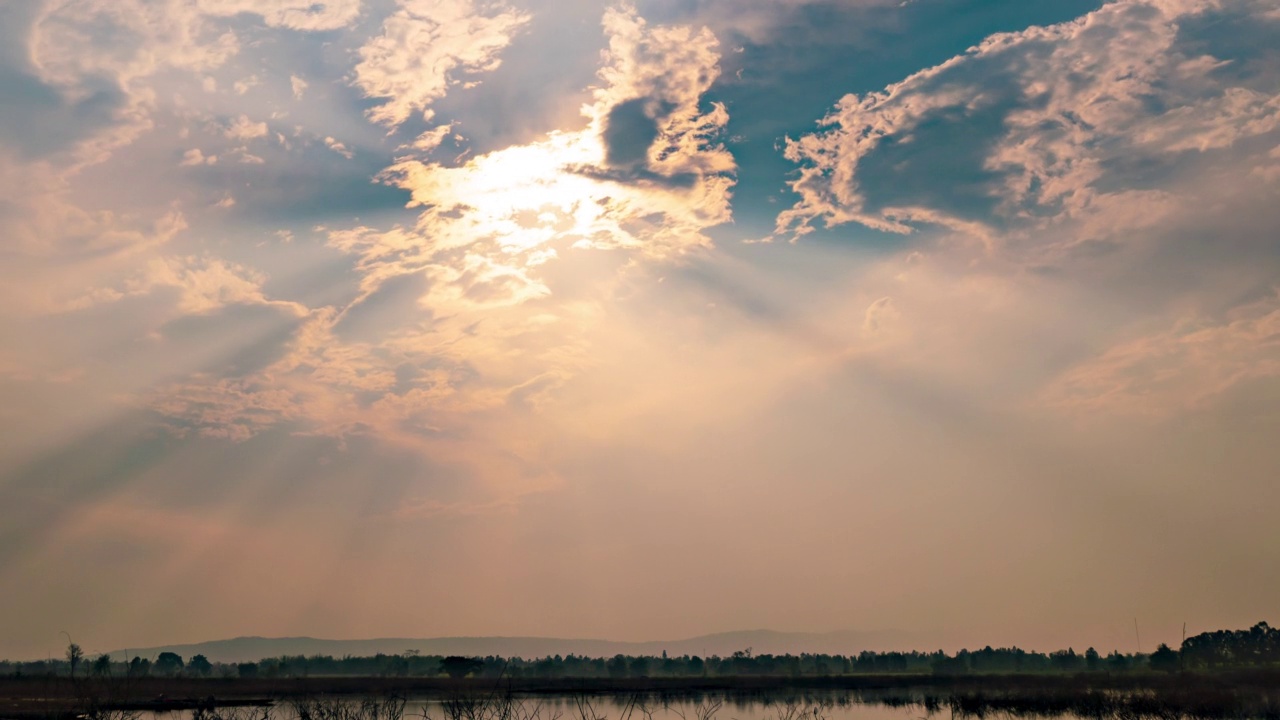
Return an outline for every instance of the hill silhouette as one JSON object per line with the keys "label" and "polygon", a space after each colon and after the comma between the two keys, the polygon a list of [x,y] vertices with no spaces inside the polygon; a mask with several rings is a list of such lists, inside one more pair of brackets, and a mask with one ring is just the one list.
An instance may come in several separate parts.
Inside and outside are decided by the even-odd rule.
{"label": "hill silhouette", "polygon": [[728,656],[737,651],[750,649],[754,654],[821,653],[850,655],[865,650],[884,651],[913,649],[922,639],[904,631],[839,631],[823,633],[784,632],[769,630],[749,630],[711,634],[678,640],[635,642],[605,640],[532,637],[469,637],[389,638],[338,640],[307,637],[244,637],[195,643],[117,650],[109,653],[114,660],[126,660],[135,656],[150,658],[165,652],[173,652],[185,658],[200,654],[215,662],[246,662],[287,655],[371,656],[378,654],[396,655],[415,650],[424,655],[495,656],[533,658],[571,654],[590,657],[661,655],[664,651],[670,655]]}

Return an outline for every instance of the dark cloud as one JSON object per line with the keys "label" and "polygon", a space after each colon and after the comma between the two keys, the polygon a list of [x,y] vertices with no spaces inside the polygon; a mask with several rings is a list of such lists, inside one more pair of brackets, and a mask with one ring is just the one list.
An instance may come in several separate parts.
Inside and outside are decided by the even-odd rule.
{"label": "dark cloud", "polygon": [[651,108],[653,103],[645,98],[636,98],[618,104],[609,111],[602,137],[606,150],[606,162],[612,167],[631,168],[642,167],[648,163],[648,152],[660,135],[658,118]]}
{"label": "dark cloud", "polygon": [[603,181],[671,189],[686,189],[696,186],[701,176],[694,172],[660,172],[655,170],[649,156],[651,150],[662,137],[662,122],[675,108],[672,104],[647,98],[634,98],[617,104],[607,113],[601,138],[606,150],[606,167],[583,166],[567,168],[572,172]]}

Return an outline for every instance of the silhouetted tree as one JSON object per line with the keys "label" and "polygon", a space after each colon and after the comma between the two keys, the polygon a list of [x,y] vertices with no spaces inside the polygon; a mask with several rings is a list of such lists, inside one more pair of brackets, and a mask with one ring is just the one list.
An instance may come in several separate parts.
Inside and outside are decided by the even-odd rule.
{"label": "silhouetted tree", "polygon": [[69,642],[66,651],[66,655],[70,668],[70,676],[74,678],[77,666],[84,657],[84,653],[81,647],[77,644],[73,642]]}
{"label": "silhouetted tree", "polygon": [[618,654],[606,663],[606,667],[609,677],[614,678],[621,678],[626,676],[627,672],[627,659],[625,655]]}
{"label": "silhouetted tree", "polygon": [[1117,651],[1113,650],[1113,652],[1107,656],[1106,661],[1108,671],[1123,671],[1128,669],[1129,665],[1129,659]]}
{"label": "silhouetted tree", "polygon": [[132,677],[139,677],[148,675],[150,671],[151,665],[150,661],[136,655],[129,663],[128,671],[128,675]]}
{"label": "silhouetted tree", "polygon": [[458,679],[463,678],[470,674],[478,672],[484,668],[484,664],[481,660],[459,656],[450,656],[445,658],[441,662],[441,670],[447,674],[452,678]]}
{"label": "silhouetted tree", "polygon": [[702,676],[706,674],[706,669],[704,660],[699,656],[692,656],[689,660],[687,664],[689,674],[693,676]]}
{"label": "silhouetted tree", "polygon": [[1280,662],[1280,629],[1271,628],[1266,622],[1260,622],[1248,629],[1232,631],[1224,630],[1202,633],[1186,639],[1180,648],[1188,667],[1209,667],[1250,665]]}
{"label": "silhouetted tree", "polygon": [[1099,654],[1093,647],[1089,647],[1086,651],[1085,656],[1085,660],[1086,668],[1090,671],[1095,671],[1099,669],[1100,661],[1101,659]]}
{"label": "silhouetted tree", "polygon": [[1080,656],[1076,654],[1072,648],[1069,648],[1065,651],[1058,651],[1051,653],[1049,657],[1052,665],[1056,670],[1067,672],[1077,671],[1084,665],[1084,661]]}
{"label": "silhouetted tree", "polygon": [[91,673],[95,676],[102,677],[110,674],[111,662],[109,655],[104,654],[97,657],[91,668]]}
{"label": "silhouetted tree", "polygon": [[172,676],[180,672],[184,668],[184,663],[181,656],[172,652],[162,652],[157,657],[153,665],[153,670],[161,675]]}
{"label": "silhouetted tree", "polygon": [[640,678],[649,676],[649,659],[645,657],[633,657],[630,661],[628,671],[630,676]]}
{"label": "silhouetted tree", "polygon": [[1179,665],[1179,657],[1177,652],[1173,650],[1167,645],[1162,643],[1149,658],[1149,665],[1152,670],[1167,672],[1177,672]]}
{"label": "silhouetted tree", "polygon": [[212,665],[205,656],[201,654],[197,654],[191,658],[187,665],[189,671],[199,676],[204,677],[210,675],[213,669]]}

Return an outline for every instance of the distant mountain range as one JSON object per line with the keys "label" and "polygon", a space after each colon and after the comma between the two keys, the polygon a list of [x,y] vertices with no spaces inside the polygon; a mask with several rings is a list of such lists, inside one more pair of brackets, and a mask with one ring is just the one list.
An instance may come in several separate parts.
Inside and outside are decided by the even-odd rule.
{"label": "distant mountain range", "polygon": [[604,640],[525,637],[474,637],[390,638],[355,640],[332,640],[307,637],[272,638],[248,637],[189,644],[118,650],[110,653],[113,659],[124,660],[137,656],[152,658],[162,652],[174,652],[185,658],[200,654],[215,662],[245,662],[286,655],[372,656],[380,653],[392,655],[414,650],[424,655],[492,656],[532,658],[571,654],[592,657],[611,657],[618,654],[658,656],[665,652],[671,655],[728,656],[737,651],[750,648],[753,654],[820,653],[849,655],[865,650],[884,651],[916,649],[921,638],[911,633],[896,631],[805,633],[753,630],[720,633],[673,641],[627,642]]}

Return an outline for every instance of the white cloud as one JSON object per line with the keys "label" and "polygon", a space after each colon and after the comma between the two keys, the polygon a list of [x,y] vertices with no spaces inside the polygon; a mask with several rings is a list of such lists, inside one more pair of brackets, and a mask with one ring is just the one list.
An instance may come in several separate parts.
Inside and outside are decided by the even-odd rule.
{"label": "white cloud", "polygon": [[280,27],[303,31],[327,31],[340,29],[349,25],[358,17],[361,9],[361,0],[326,0],[319,2],[312,0],[197,0],[197,6],[203,12],[212,16],[231,16],[239,14],[250,14],[260,16],[268,26]]}
{"label": "white cloud", "polygon": [[[1242,305],[1239,298],[1275,285],[1279,270],[1274,239],[1276,188],[1265,183],[1276,164],[1268,152],[1280,139],[1280,104],[1274,51],[1243,45],[1224,28],[1235,22],[1276,25],[1266,2],[1219,3],[1208,0],[1119,0],[1071,22],[992,36],[967,52],[876,92],[842,99],[816,132],[786,141],[785,154],[800,167],[792,187],[801,200],[778,216],[775,237],[801,236],[818,228],[854,223],[882,232],[921,235],[903,242],[908,249],[925,248],[947,284],[970,282],[1001,294],[1001,307],[1024,305],[1058,321],[1041,331],[1009,314],[994,316],[981,295],[921,307],[932,289],[888,283],[867,289],[891,294],[902,336],[893,345],[895,363],[914,361],[953,382],[974,384],[986,365],[1002,367],[992,391],[1007,392],[1021,379],[1029,396],[1058,410],[1149,414],[1163,419],[1205,405],[1245,382],[1275,376],[1280,357],[1273,333],[1276,299]],[[882,327],[879,301],[866,310],[864,331]],[[941,332],[959,338],[947,351],[928,352]],[[1042,300],[1055,295],[1079,308],[1059,314]],[[1040,355],[1034,348],[1060,344],[1061,353]],[[903,261],[902,277],[916,273]],[[1021,341],[1023,353],[1007,354]]]}
{"label": "white cloud", "polygon": [[[542,141],[484,154],[454,168],[407,158],[388,169],[386,178],[413,193],[413,203],[425,208],[416,227],[425,241],[419,263],[438,252],[463,247],[526,272],[529,258],[553,243],[585,248],[623,248],[653,257],[671,257],[711,243],[704,229],[729,221],[734,159],[717,139],[729,120],[725,107],[716,104],[704,113],[699,102],[718,74],[718,42],[708,31],[681,26],[650,26],[633,11],[611,10],[604,15],[604,27],[610,39],[593,104],[582,109],[590,125],[577,133],[555,132]],[[635,137],[610,137],[611,125],[621,108],[634,113],[641,127]],[[610,143],[634,146],[635,157],[618,166],[611,158]],[[423,146],[430,149],[448,130],[438,127]]]}
{"label": "white cloud", "polygon": [[206,71],[220,66],[240,48],[234,34],[215,30],[205,25],[199,13],[179,0],[47,0],[36,18],[30,39],[31,61],[43,80],[72,92],[83,92],[83,83],[107,75],[126,88],[164,68]]}
{"label": "white cloud", "polygon": [[325,137],[324,142],[325,146],[336,153],[348,159],[352,159],[354,157],[354,153],[350,150],[341,142],[332,137]]}
{"label": "white cloud", "polygon": [[301,100],[305,92],[309,85],[306,80],[296,75],[290,75],[290,84],[294,99],[297,100]]}
{"label": "white cloud", "polygon": [[[146,260],[141,269],[134,272],[117,286],[96,288],[60,307],[59,312],[79,311],[100,304],[119,301],[125,298],[149,295],[161,288],[178,291],[178,300],[173,309],[180,315],[207,314],[233,304],[276,305],[298,315],[305,312],[299,305],[269,300],[261,290],[267,276],[245,266],[208,256],[186,256],[158,254]],[[230,207],[235,203],[232,199],[230,203],[219,203],[218,207]]]}
{"label": "white cloud", "polygon": [[243,142],[267,136],[268,127],[265,122],[253,122],[245,115],[241,114],[235,119],[228,122],[223,131],[226,137],[233,140]]}
{"label": "white cloud", "polygon": [[254,74],[233,83],[233,90],[239,95],[244,95],[251,89],[261,84],[261,80]]}
{"label": "white cloud", "polygon": [[174,0],[45,0],[35,16],[27,42],[30,61],[37,78],[60,91],[69,101],[81,101],[111,86],[123,95],[124,102],[101,127],[97,127],[64,153],[67,173],[104,161],[116,150],[131,143],[153,126],[151,115],[159,99],[154,87],[154,78],[168,70],[205,73],[219,67],[240,50],[239,42],[235,34],[209,26],[188,2]]}
{"label": "white cloud", "polygon": [[185,152],[180,163],[181,166],[190,166],[209,165],[216,164],[218,159],[216,155],[207,156],[198,148],[193,148]]}
{"label": "white cloud", "polygon": [[386,100],[368,112],[374,122],[394,127],[404,122],[416,111],[430,117],[429,105],[443,96],[459,74],[492,70],[500,64],[498,53],[508,45],[513,35],[529,20],[529,16],[502,3],[483,4],[472,0],[400,0],[398,9],[384,21],[381,34],[360,48],[361,59],[355,69],[355,84],[369,97]]}
{"label": "white cloud", "polygon": [[[1280,96],[1249,87],[1247,77],[1224,72],[1232,60],[1208,56],[1178,35],[1180,26],[1220,5],[1211,1],[1123,0],[1065,24],[992,36],[968,52],[873,94],[846,96],[822,122],[828,129],[787,141],[786,156],[801,165],[800,177],[791,184],[802,200],[777,218],[779,235],[806,234],[819,221],[829,226],[856,222],[881,231],[908,233],[927,223],[957,228],[976,222],[1002,232],[1004,241],[1044,242],[1047,229],[1071,222],[1071,231],[1052,235],[1071,244],[1122,236],[1138,227],[1156,225],[1187,198],[1177,198],[1156,179],[1134,176],[1141,164],[1168,165],[1187,153],[1230,149],[1245,140],[1280,128]],[[986,153],[967,161],[959,176],[935,170],[927,155],[967,157],[960,147],[928,144],[938,126],[969,127],[968,146]],[[902,164],[864,172],[864,165],[882,158],[902,158]],[[1229,12],[1257,15],[1264,2],[1233,4]],[[981,207],[986,201],[996,203],[988,215]]]}
{"label": "white cloud", "polygon": [[[258,17],[269,26],[306,30],[335,30],[356,20],[361,6],[359,0],[267,0],[263,2],[240,0],[42,0],[34,17],[28,41],[30,62],[37,76],[73,101],[85,100],[109,85],[121,90],[126,103],[112,115],[110,126],[99,128],[68,151],[70,172],[106,160],[114,151],[133,142],[153,126],[152,114],[166,99],[182,105],[182,95],[172,92],[172,84],[158,92],[160,85],[172,83],[174,76],[164,76],[169,71],[201,74],[190,79],[202,93],[216,93],[219,81],[209,73],[223,66],[242,49],[236,33],[226,28],[225,18],[245,13]],[[241,95],[260,82],[255,75],[235,82],[232,88]]]}
{"label": "white cloud", "polygon": [[419,151],[425,155],[430,153],[437,148],[453,133],[454,127],[452,124],[443,124],[422,133],[411,145],[412,148]]}
{"label": "white cloud", "polygon": [[[610,41],[593,102],[583,109],[589,127],[480,155],[452,168],[411,156],[391,167],[384,178],[411,191],[421,213],[415,227],[328,229],[328,245],[356,257],[361,294],[343,307],[314,311],[286,358],[248,378],[201,379],[193,385],[166,389],[155,406],[182,425],[196,424],[211,432],[222,426],[237,438],[283,422],[306,431],[339,436],[373,433],[388,440],[456,455],[470,467],[485,453],[465,454],[469,438],[509,436],[511,419],[542,411],[560,386],[591,362],[587,337],[602,322],[601,297],[612,291],[619,266],[646,260],[667,261],[711,244],[705,229],[728,220],[734,160],[716,139],[729,118],[724,107],[701,108],[702,98],[718,74],[717,40],[703,29],[649,25],[629,9],[606,13],[604,25]],[[605,136],[614,109],[640,97],[655,135],[637,163],[620,169],[609,164]],[[453,129],[444,124],[402,151],[429,154]],[[537,451],[517,452],[521,476],[536,477]],[[479,476],[498,478],[512,468],[479,467]],[[564,267],[569,264],[599,264],[598,274]],[[324,141],[334,151],[346,150],[335,138]],[[445,448],[437,438],[444,433],[452,439]],[[256,419],[241,423],[241,412]]]}

